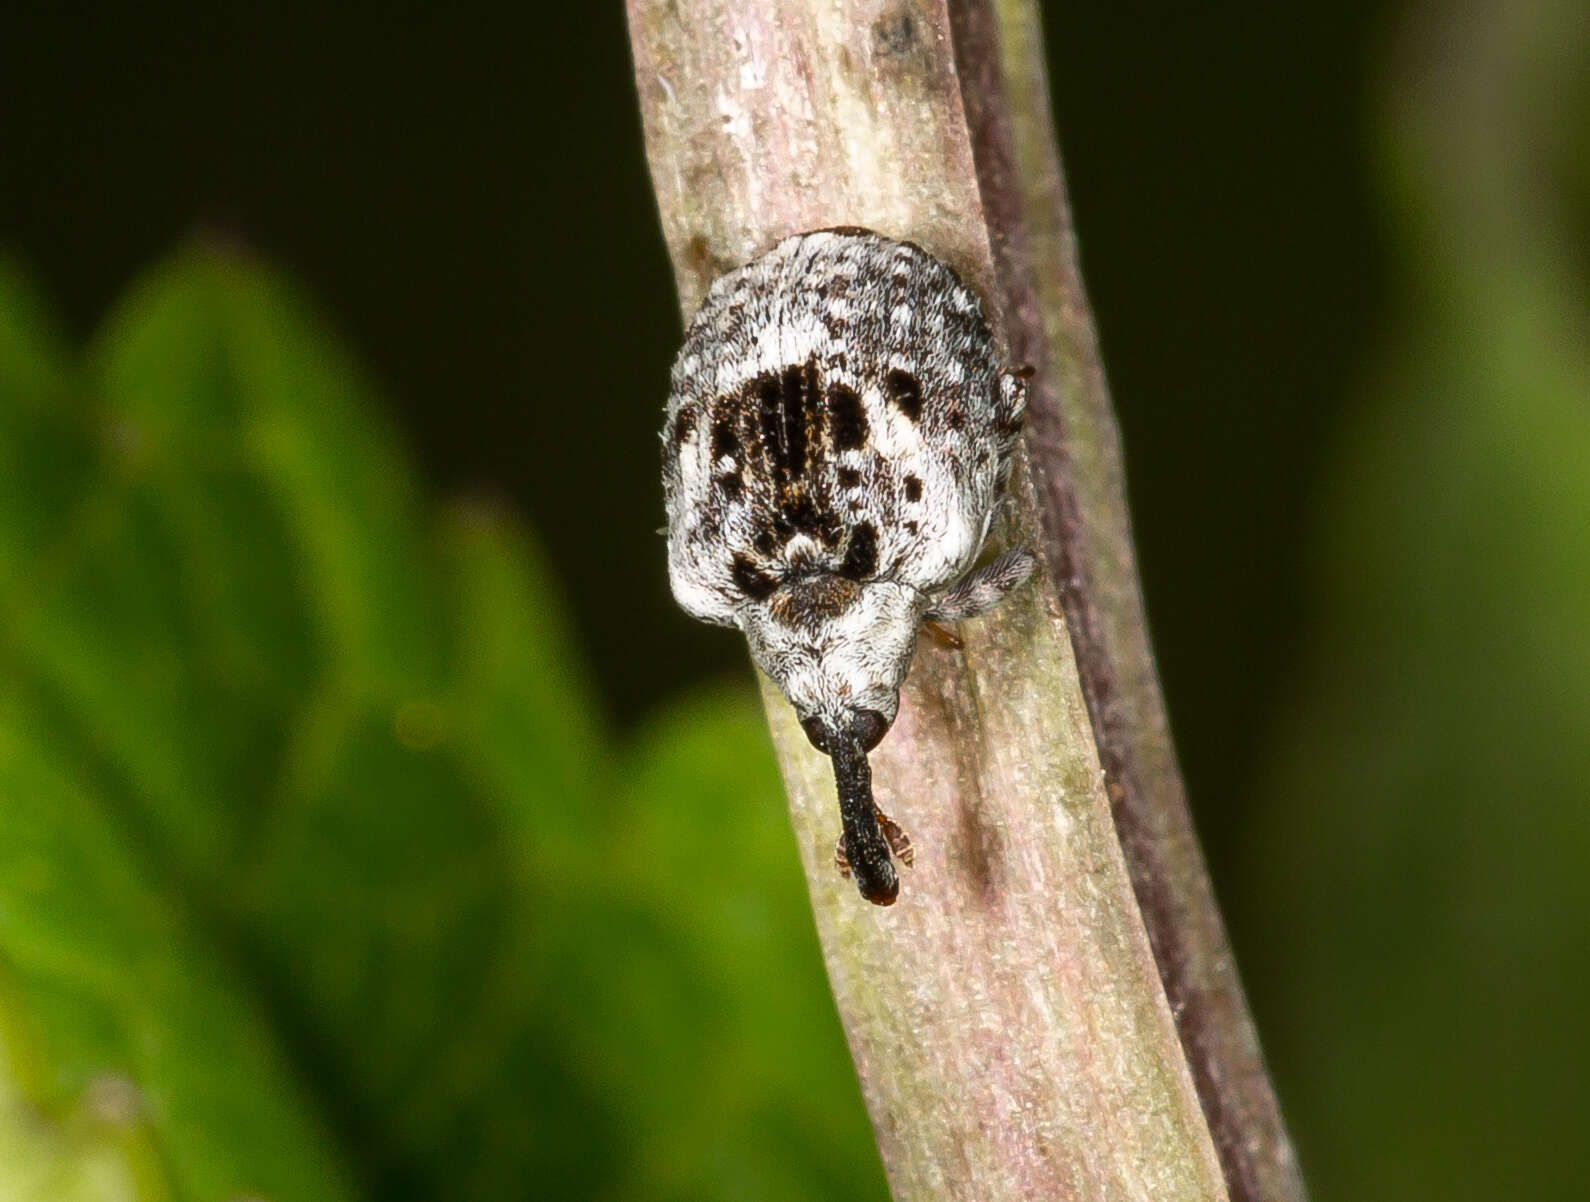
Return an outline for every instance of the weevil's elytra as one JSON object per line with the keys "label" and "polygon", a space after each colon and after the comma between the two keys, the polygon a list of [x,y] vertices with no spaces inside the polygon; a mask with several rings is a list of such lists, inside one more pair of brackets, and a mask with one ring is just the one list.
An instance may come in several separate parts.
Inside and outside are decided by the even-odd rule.
{"label": "weevil's elytra", "polygon": [[755,660],[793,704],[810,741],[833,761],[843,831],[838,857],[869,901],[890,905],[899,893],[893,855],[908,863],[909,839],[874,806],[867,755],[892,725],[920,625],[958,621],[988,610],[1032,573],[1033,556],[1017,549],[975,568],[1007,481],[1026,403],[1025,378],[1002,367],[981,303],[949,267],[916,246],[852,226],[794,236],[713,284],[674,364],[663,436],[670,580],[677,601],[694,617],[743,630]]}

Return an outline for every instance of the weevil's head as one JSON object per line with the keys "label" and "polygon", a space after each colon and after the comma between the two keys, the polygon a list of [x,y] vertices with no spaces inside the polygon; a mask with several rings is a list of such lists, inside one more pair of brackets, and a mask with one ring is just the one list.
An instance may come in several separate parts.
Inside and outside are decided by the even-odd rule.
{"label": "weevil's head", "polygon": [[857,582],[829,573],[816,573],[787,581],[766,597],[742,611],[742,622],[754,661],[776,683],[795,708],[812,743],[827,753],[826,743],[841,734],[854,734],[870,751],[890,728],[898,710],[898,691],[908,669],[920,620],[921,600],[915,590],[887,581]]}
{"label": "weevil's head", "polygon": [[753,659],[792,703],[810,743],[833,760],[844,826],[847,856],[863,896],[882,905],[893,901],[899,885],[874,816],[867,753],[877,746],[892,725],[899,708],[899,690],[909,667],[924,602],[915,590],[887,581],[858,583],[826,572],[792,579],[740,612]]}

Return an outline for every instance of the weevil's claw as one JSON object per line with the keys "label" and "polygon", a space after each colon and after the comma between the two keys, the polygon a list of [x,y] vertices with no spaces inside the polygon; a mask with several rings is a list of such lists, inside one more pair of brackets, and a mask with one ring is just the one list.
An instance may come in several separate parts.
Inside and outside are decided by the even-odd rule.
{"label": "weevil's claw", "polygon": [[914,863],[914,847],[908,834],[895,822],[875,806],[875,814],[884,837],[895,859],[905,868],[910,869]]}

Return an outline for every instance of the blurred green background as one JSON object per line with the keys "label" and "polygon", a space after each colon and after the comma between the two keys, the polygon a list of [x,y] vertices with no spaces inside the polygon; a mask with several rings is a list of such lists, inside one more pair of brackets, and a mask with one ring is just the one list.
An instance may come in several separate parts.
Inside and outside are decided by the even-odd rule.
{"label": "blurred green background", "polygon": [[[679,324],[646,177],[618,6],[205,6],[12,6],[0,56],[0,1199],[877,1199],[887,1196],[823,978],[771,755],[737,640],[683,619],[665,589],[655,431]],[[1154,640],[1194,806],[1278,1087],[1318,1200],[1580,1198],[1590,1174],[1590,796],[1590,11],[1580,2],[1135,5],[1047,3],[1056,107],[1086,270],[1121,419]]]}

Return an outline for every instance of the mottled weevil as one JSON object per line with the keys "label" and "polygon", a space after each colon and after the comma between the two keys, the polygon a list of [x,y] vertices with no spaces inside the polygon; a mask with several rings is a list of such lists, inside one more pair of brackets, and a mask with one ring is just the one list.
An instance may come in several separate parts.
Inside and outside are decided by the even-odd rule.
{"label": "mottled weevil", "polygon": [[663,437],[670,582],[679,605],[703,621],[742,629],[754,660],[791,702],[812,745],[832,759],[843,827],[836,858],[870,902],[890,905],[899,892],[891,851],[909,863],[909,841],[873,802],[868,755],[892,725],[921,623],[957,621],[987,611],[1032,573],[1034,557],[1018,549],[976,566],[1007,483],[1027,398],[1023,377],[1003,367],[979,298],[943,263],[916,245],[857,228],[837,228],[793,236],[713,284],[673,366]]}

